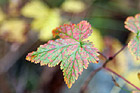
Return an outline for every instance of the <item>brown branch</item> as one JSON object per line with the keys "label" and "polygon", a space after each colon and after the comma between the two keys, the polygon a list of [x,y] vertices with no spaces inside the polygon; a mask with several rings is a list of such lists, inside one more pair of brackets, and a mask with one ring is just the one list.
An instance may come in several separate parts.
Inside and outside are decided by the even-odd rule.
{"label": "brown branch", "polygon": [[126,48],[128,44],[126,44],[126,45],[122,47],[119,51],[112,56],[112,58],[116,57],[118,54]]}
{"label": "brown branch", "polygon": [[100,52],[97,53],[99,54],[105,58],[107,61],[107,57],[103,54]]}
{"label": "brown branch", "polygon": [[106,60],[103,65],[92,72],[91,73],[87,79],[84,83],[80,90],[80,93],[84,93],[87,88],[89,83],[96,74],[98,72],[103,68],[105,68],[107,63],[113,59],[122,51],[127,47],[127,44],[124,46],[117,52],[112,56],[108,58],[106,56],[99,52],[98,53],[104,57],[105,59],[106,57]]}
{"label": "brown branch", "polygon": [[104,67],[101,67],[97,69],[92,72],[91,73],[90,75],[84,83],[82,87],[81,88],[80,93],[84,93],[85,89],[86,90],[89,83],[95,74],[103,68]]}

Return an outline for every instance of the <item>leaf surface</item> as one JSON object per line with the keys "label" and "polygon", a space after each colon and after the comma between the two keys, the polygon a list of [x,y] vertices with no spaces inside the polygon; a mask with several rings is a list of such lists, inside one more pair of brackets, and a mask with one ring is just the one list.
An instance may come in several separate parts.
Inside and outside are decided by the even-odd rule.
{"label": "leaf surface", "polygon": [[132,17],[132,16],[127,18],[125,22],[125,28],[126,28],[134,33],[136,33],[136,34],[140,32],[140,14],[138,14],[134,17]]}
{"label": "leaf surface", "polygon": [[136,14],[135,17],[131,17],[133,16],[127,18],[125,22],[125,28],[126,28],[136,34],[133,39],[132,38],[128,44],[128,47],[130,51],[136,58],[138,61],[140,58],[140,14]]}
{"label": "leaf surface", "polygon": [[140,36],[139,38],[135,37],[133,39],[132,38],[128,44],[128,47],[131,53],[135,56],[136,56],[137,59],[140,59]]}
{"label": "leaf surface", "polygon": [[79,25],[71,24],[66,24],[62,26],[56,28],[53,32],[54,35],[59,35],[61,38],[54,41],[52,40],[48,41],[48,43],[40,46],[37,50],[37,51],[32,52],[27,55],[26,58],[28,60],[35,63],[39,63],[42,65],[47,65],[50,67],[56,66],[56,65],[60,64],[61,69],[62,69],[64,77],[64,80],[69,88],[71,88],[72,84],[78,79],[78,77],[82,72],[85,67],[85,70],[88,66],[88,65],[90,62],[97,63],[99,59],[98,58],[98,51],[91,42],[86,41],[82,41],[82,39],[86,38],[90,35],[92,31],[90,27],[89,28],[89,23],[85,22],[87,21],[83,21],[78,24]]}
{"label": "leaf surface", "polygon": [[76,25],[77,24],[71,24],[73,23],[69,24],[65,24],[61,26],[60,26],[53,30],[53,35],[54,37],[58,35],[59,36],[62,38],[70,38],[74,39],[78,41],[80,41],[84,39],[88,38],[88,36],[90,36],[92,32],[91,25],[86,21],[81,21],[80,23]]}
{"label": "leaf surface", "polygon": [[84,67],[86,69],[88,66],[89,62],[97,63],[98,58],[97,57],[97,49],[89,42],[84,42],[81,47],[80,43],[72,39],[59,39],[54,41],[52,40],[51,40],[46,44],[40,46],[37,51],[27,54],[29,55],[25,58],[28,60],[35,63],[40,63],[42,65],[49,65],[47,66],[52,67],[57,65],[61,62],[60,66],[63,71],[64,77],[64,79],[69,88],[70,88],[75,81],[78,77],[82,72]]}

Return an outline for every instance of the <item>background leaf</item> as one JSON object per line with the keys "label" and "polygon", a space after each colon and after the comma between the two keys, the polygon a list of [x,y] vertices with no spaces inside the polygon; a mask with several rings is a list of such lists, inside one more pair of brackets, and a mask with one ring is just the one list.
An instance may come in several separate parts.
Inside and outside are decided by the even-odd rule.
{"label": "background leaf", "polygon": [[0,7],[0,23],[5,19],[5,15],[1,9]]}
{"label": "background leaf", "polygon": [[133,39],[132,38],[128,44],[128,47],[131,53],[135,56],[137,60],[140,58],[140,33],[139,35],[140,31],[140,14],[137,14],[134,19],[134,17],[128,17],[125,22],[125,28],[126,28],[136,34],[136,35]]}
{"label": "background leaf", "polygon": [[[43,41],[46,41],[52,38],[53,38],[52,33],[51,31],[56,27],[60,25],[60,15],[58,10],[56,9],[51,9],[42,2],[37,0],[29,2],[26,6],[24,6],[22,10],[22,14],[26,17],[33,18],[33,20],[31,24],[32,29],[34,29],[34,30],[39,32],[39,39]],[[39,12],[39,13],[37,12],[38,10]]]}
{"label": "background leaf", "polygon": [[78,1],[76,0],[67,0],[61,5],[63,6],[61,6],[63,10],[67,12],[78,13],[84,11],[86,7],[84,3],[85,2],[83,2],[79,0]]}
{"label": "background leaf", "polygon": [[126,28],[131,31],[137,34],[138,32],[139,34],[140,28],[140,14],[137,14],[134,19],[134,17],[128,17],[125,22],[125,28]]}
{"label": "background leaf", "polygon": [[[22,9],[22,11],[21,11],[23,15],[27,17],[30,17],[30,18],[40,18],[40,17],[43,17],[45,16],[48,15],[49,8],[46,5],[44,5],[45,4],[38,0],[32,0],[32,1],[27,3]],[[37,12],[37,11],[39,11]],[[40,12],[38,13],[38,12]]]}
{"label": "background leaf", "polygon": [[6,40],[10,42],[23,43],[26,41],[26,37],[25,36],[26,30],[25,30],[27,25],[25,21],[17,19],[13,19],[5,21],[4,21],[0,28],[0,36],[4,38]]}

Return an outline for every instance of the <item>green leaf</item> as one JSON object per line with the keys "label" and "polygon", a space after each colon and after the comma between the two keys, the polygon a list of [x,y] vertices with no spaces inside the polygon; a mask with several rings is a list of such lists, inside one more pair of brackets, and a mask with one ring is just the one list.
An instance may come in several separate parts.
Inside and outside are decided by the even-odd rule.
{"label": "green leaf", "polygon": [[83,42],[83,43],[81,46],[80,43],[72,39],[58,39],[54,41],[52,40],[51,40],[46,44],[40,46],[37,50],[37,51],[30,53],[27,55],[26,59],[32,62],[36,63],[40,63],[42,65],[49,65],[47,66],[52,67],[57,65],[61,62],[60,66],[63,71],[64,79],[69,88],[70,88],[75,81],[78,77],[82,72],[84,67],[86,69],[88,66],[89,62],[97,63],[98,58],[97,57],[97,49],[89,42]]}
{"label": "green leaf", "polygon": [[[47,65],[50,67],[56,66],[56,65],[60,64],[60,66],[63,72],[64,78],[64,80],[69,88],[71,88],[72,84],[78,79],[78,77],[82,72],[85,67],[85,70],[88,66],[88,65],[90,62],[97,63],[99,59],[98,58],[98,51],[91,42],[81,40],[88,37],[92,32],[89,22],[83,21],[76,25],[74,24],[66,24],[62,26],[58,27],[54,30],[53,29],[53,34],[58,35],[63,38],[58,39],[54,41],[52,40],[48,41],[48,43],[40,46],[37,50],[37,51],[32,52],[27,55],[26,58],[28,60],[35,63],[40,63],[42,67],[42,65]],[[58,32],[60,33],[57,33]]]}
{"label": "green leaf", "polygon": [[91,34],[92,32],[91,25],[86,21],[81,21],[80,23],[76,25],[77,24],[71,24],[73,23],[69,24],[65,24],[61,26],[58,27],[52,31],[53,33],[53,35],[54,37],[58,35],[59,36],[62,38],[69,38],[77,40],[75,41],[80,41],[80,42],[84,39],[88,38]]}

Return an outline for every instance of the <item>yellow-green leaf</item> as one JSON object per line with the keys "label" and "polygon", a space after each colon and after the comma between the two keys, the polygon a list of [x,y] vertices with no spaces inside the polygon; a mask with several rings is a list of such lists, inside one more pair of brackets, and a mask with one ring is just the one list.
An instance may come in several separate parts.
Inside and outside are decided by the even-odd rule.
{"label": "yellow-green leaf", "polygon": [[86,7],[84,3],[85,2],[83,2],[79,0],[66,0],[62,5],[62,9],[67,12],[78,13],[84,11],[85,7]]}
{"label": "yellow-green leaf", "polygon": [[2,10],[1,9],[0,7],[0,22],[2,22],[5,18],[6,17]]}
{"label": "yellow-green leaf", "polygon": [[[126,79],[136,86],[140,86],[140,81],[138,77],[139,70],[131,70],[131,72],[129,72],[129,73],[126,77]],[[127,85],[128,87],[134,89],[134,87],[128,84]]]}
{"label": "yellow-green leaf", "polygon": [[58,10],[59,9],[51,9],[46,5],[44,5],[44,3],[40,1],[37,0],[29,2],[27,5],[26,4],[22,10],[22,14],[26,17],[34,18],[33,19],[33,21],[31,23],[31,27],[34,31],[38,31],[39,33],[39,39],[43,41],[46,41],[52,38],[52,30],[56,27],[60,25],[60,14]]}
{"label": "yellow-green leaf", "polygon": [[22,20],[16,19],[12,19],[10,20],[4,21],[0,28],[0,36],[4,38],[6,40],[10,42],[23,43],[24,43],[26,39],[25,34],[26,22]]}
{"label": "yellow-green leaf", "polygon": [[28,3],[23,7],[21,12],[24,16],[32,18],[39,18],[44,17],[48,15],[49,8],[45,5],[44,6],[44,2],[43,4],[40,0],[32,0],[32,1]]}

